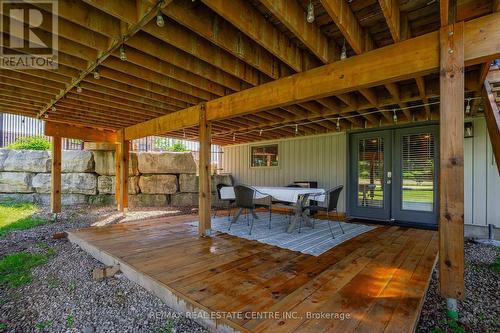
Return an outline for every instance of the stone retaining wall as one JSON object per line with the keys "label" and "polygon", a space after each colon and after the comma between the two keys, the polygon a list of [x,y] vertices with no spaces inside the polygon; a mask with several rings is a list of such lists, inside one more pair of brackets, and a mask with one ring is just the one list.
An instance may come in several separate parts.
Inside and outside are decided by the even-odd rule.
{"label": "stone retaining wall", "polygon": [[[175,206],[198,206],[198,186],[197,165],[191,153],[141,153],[130,153],[129,182],[129,203],[131,207],[154,207],[170,205]],[[62,205],[68,205],[88,203],[95,204],[115,204],[115,168],[114,151],[62,151]],[[0,149],[0,200],[10,199],[21,200],[45,204],[50,204],[51,162],[50,152],[45,151],[36,151]],[[233,182],[231,175],[212,175],[212,182],[213,200],[217,205],[215,192],[217,184],[222,183],[232,186]]]}

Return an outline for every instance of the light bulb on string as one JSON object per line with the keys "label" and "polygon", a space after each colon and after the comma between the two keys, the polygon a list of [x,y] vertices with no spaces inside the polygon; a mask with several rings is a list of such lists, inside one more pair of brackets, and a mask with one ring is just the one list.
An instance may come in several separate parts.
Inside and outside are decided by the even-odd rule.
{"label": "light bulb on string", "polygon": [[236,140],[236,136],[234,132],[233,134],[233,142],[237,141]]}
{"label": "light bulb on string", "polygon": [[55,106],[51,106],[53,107],[51,108],[52,112],[56,112],[56,110],[57,110]]}
{"label": "light bulb on string", "polygon": [[82,93],[82,88],[79,83],[76,87],[77,93]]}
{"label": "light bulb on string", "polygon": [[341,51],[340,59],[343,60],[347,58],[347,55],[346,42],[344,37],[343,44]]}
{"label": "light bulb on string", "polygon": [[295,134],[297,137],[298,133],[298,124],[296,124],[295,127]]}
{"label": "light bulb on string", "polygon": [[340,126],[340,118],[337,118],[336,126],[336,130],[339,131],[340,131],[341,127]]}
{"label": "light bulb on string", "polygon": [[467,103],[465,111],[466,114],[470,114],[471,109],[471,105],[470,104],[471,98],[467,98]]}
{"label": "light bulb on string", "polygon": [[314,9],[314,5],[312,4],[312,0],[310,0],[310,1],[307,7],[307,16],[306,18],[308,23],[313,23],[315,19]]}
{"label": "light bulb on string", "polygon": [[262,136],[263,131],[264,130],[260,129],[259,134],[259,136]]}
{"label": "light bulb on string", "polygon": [[161,28],[164,27],[165,23],[164,19],[160,11],[159,11],[156,18],[156,22],[157,26]]}
{"label": "light bulb on string", "polygon": [[120,47],[120,59],[123,61],[127,61],[127,57],[125,51],[125,49],[123,43]]}
{"label": "light bulb on string", "polygon": [[97,80],[100,79],[100,74],[97,68],[96,68],[94,72],[93,73],[93,78]]}
{"label": "light bulb on string", "polygon": [[398,120],[397,115],[395,110],[393,110],[393,119],[394,123],[397,123]]}

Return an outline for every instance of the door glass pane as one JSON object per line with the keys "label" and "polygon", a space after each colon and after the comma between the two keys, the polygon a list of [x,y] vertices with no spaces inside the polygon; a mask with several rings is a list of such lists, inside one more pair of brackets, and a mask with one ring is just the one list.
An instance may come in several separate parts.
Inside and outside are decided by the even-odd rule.
{"label": "door glass pane", "polygon": [[402,210],[425,211],[432,212],[434,209],[434,195],[435,145],[435,139],[432,133],[405,134],[402,138],[402,159],[401,163],[402,167]]}
{"label": "door glass pane", "polygon": [[382,137],[371,137],[373,138],[360,139],[358,149],[358,188],[357,203],[358,207],[384,208],[384,193],[383,189],[384,169],[384,143]]}

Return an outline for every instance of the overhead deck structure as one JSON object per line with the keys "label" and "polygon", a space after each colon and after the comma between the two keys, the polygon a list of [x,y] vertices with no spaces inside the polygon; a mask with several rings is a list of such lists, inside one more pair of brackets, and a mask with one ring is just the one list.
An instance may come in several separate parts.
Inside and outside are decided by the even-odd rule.
{"label": "overhead deck structure", "polygon": [[[472,101],[472,116],[485,110],[497,160],[500,153],[499,136],[500,121],[491,82],[500,81],[492,76],[486,80],[492,60],[500,56],[500,2],[496,0],[455,1],[339,0],[160,0],[59,0],[58,5],[59,66],[57,70],[24,70],[0,69],[0,111],[46,119],[46,133],[55,137],[54,156],[60,157],[59,137],[118,143],[117,197],[121,211],[127,208],[127,184],[128,142],[139,137],[158,135],[200,140],[200,235],[210,230],[210,144],[226,144],[388,125],[395,123],[440,120],[441,144],[440,197],[440,275],[442,296],[455,299],[464,297],[463,260],[463,139],[464,103]],[[54,212],[60,210],[60,168],[54,158],[52,194]],[[40,36],[47,35],[49,27],[43,24],[34,30]],[[312,4],[315,21],[307,22],[306,13]],[[52,13],[41,10],[46,20]],[[2,47],[10,49],[5,37]],[[1,36],[10,37],[4,29]]]}

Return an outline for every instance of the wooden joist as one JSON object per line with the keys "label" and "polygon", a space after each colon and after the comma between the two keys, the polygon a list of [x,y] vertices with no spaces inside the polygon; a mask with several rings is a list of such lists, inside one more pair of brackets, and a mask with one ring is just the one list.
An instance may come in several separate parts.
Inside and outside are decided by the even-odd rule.
{"label": "wooden joist", "polygon": [[440,31],[440,83],[441,91],[440,114],[440,161],[439,194],[439,261],[440,291],[442,296],[448,298],[461,299],[465,298],[464,275],[464,111],[464,22],[442,27]]}
{"label": "wooden joist", "polygon": [[[287,105],[345,93],[364,88],[391,83],[439,71],[439,32],[432,32],[425,35],[364,53],[347,59],[329,64],[223,97],[206,103],[207,120],[212,121],[253,113]],[[464,59],[466,65],[478,64],[492,57],[500,56],[500,28],[497,23],[500,18],[499,12],[464,23]],[[199,121],[196,106],[129,127],[124,131],[127,140],[164,133],[173,130],[196,125]]]}
{"label": "wooden joist", "polygon": [[387,23],[390,32],[393,39],[395,43],[399,42],[401,38],[400,33],[400,19],[399,0],[379,0],[379,3]]}
{"label": "wooden joist", "polygon": [[104,142],[117,143],[117,137],[116,132],[88,127],[78,126],[71,125],[46,121],[44,128],[44,134],[48,136],[62,137],[66,138],[77,139],[87,141]]}

